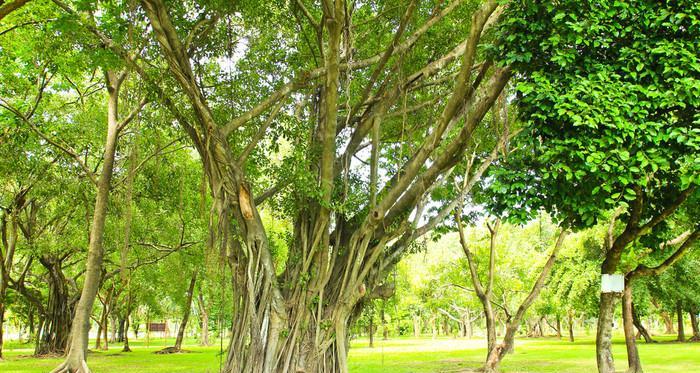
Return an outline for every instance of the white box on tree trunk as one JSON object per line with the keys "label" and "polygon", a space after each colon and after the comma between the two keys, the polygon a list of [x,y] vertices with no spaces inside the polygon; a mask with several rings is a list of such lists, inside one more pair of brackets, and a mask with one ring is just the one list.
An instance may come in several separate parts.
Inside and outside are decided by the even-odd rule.
{"label": "white box on tree trunk", "polygon": [[624,275],[620,274],[603,274],[601,280],[601,291],[604,293],[622,293],[624,290]]}

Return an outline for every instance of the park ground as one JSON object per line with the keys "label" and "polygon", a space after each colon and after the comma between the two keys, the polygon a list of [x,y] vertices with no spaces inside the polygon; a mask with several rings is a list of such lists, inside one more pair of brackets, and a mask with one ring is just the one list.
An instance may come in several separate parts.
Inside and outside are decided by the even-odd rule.
{"label": "park ground", "polygon": [[[485,344],[480,338],[471,340],[444,338],[401,339],[377,340],[374,348],[369,348],[367,339],[353,340],[350,356],[350,373],[390,372],[395,373],[443,372],[471,372],[479,368],[485,353]],[[152,353],[173,343],[169,340],[158,339],[150,341],[147,347],[144,341],[131,342],[132,353],[120,353],[121,346],[115,345],[105,352],[90,352],[89,363],[95,373],[128,372],[218,372],[220,365],[220,346],[199,347],[193,339],[185,348],[189,353],[160,355]],[[520,339],[516,343],[515,353],[506,357],[502,366],[505,373],[527,372],[560,372],[587,373],[595,371],[595,348],[593,339],[587,336],[573,343],[555,338]],[[655,344],[639,343],[640,351],[645,372],[650,373],[681,372],[700,372],[700,343],[675,343],[672,336],[658,337],[661,343]],[[6,359],[0,362],[0,373],[42,373],[50,371],[62,359],[58,358],[32,358],[29,346],[10,342],[5,345]],[[623,373],[626,366],[625,350],[622,338],[617,338],[614,348],[618,369]]]}

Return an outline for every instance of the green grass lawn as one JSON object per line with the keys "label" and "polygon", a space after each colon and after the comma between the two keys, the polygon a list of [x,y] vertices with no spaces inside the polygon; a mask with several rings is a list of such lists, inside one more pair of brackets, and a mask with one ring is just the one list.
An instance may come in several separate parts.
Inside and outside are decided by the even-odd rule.
{"label": "green grass lawn", "polygon": [[[484,341],[477,339],[470,340],[443,338],[435,340],[427,339],[393,339],[386,341],[377,340],[374,348],[368,348],[366,339],[353,341],[350,356],[350,372],[357,373],[388,372],[394,373],[443,372],[468,372],[480,366],[485,353]],[[166,355],[157,355],[152,352],[172,344],[172,340],[151,340],[148,347],[143,340],[131,342],[133,353],[120,353],[121,346],[115,345],[105,352],[92,352],[89,356],[89,364],[95,373],[132,371],[145,372],[218,372],[220,356],[218,346],[202,348],[192,341],[185,347],[190,353]],[[587,373],[595,371],[595,347],[590,337],[581,339],[574,343],[552,338],[522,339],[517,342],[515,353],[506,357],[502,367],[504,372],[562,372]],[[643,366],[646,373],[679,372],[700,372],[700,343],[671,343],[672,337],[660,337],[664,343],[639,345]],[[32,358],[30,346],[10,342],[5,344],[5,360],[0,362],[0,373],[48,372],[60,362],[61,358]],[[627,365],[624,345],[620,338],[614,346],[617,367],[622,372]]]}

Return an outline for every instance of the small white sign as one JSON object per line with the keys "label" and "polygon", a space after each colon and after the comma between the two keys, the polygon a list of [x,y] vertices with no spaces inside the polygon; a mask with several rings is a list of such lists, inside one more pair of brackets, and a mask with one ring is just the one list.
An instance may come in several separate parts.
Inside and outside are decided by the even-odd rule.
{"label": "small white sign", "polygon": [[602,293],[622,293],[624,290],[624,275],[620,274],[603,274],[601,280],[601,289]]}

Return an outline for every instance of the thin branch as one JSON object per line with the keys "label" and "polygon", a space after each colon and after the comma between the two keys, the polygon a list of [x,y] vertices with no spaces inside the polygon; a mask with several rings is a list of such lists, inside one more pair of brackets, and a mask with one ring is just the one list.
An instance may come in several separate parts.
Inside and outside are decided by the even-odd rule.
{"label": "thin branch", "polygon": [[283,101],[280,101],[274,108],[266,120],[260,127],[256,133],[246,147],[242,152],[238,158],[237,164],[241,165],[244,163],[249,155],[255,148],[259,142],[264,136],[266,131],[272,123],[277,116],[279,112],[283,105]]}
{"label": "thin branch", "polygon": [[79,156],[76,151],[66,144],[62,144],[46,135],[37,128],[35,124],[26,117],[20,111],[9,105],[5,99],[1,98],[0,99],[3,103],[0,106],[5,108],[14,114],[26,124],[40,137],[47,142],[60,150],[75,160],[87,175],[94,185],[97,185],[97,177],[93,171],[87,166]]}

